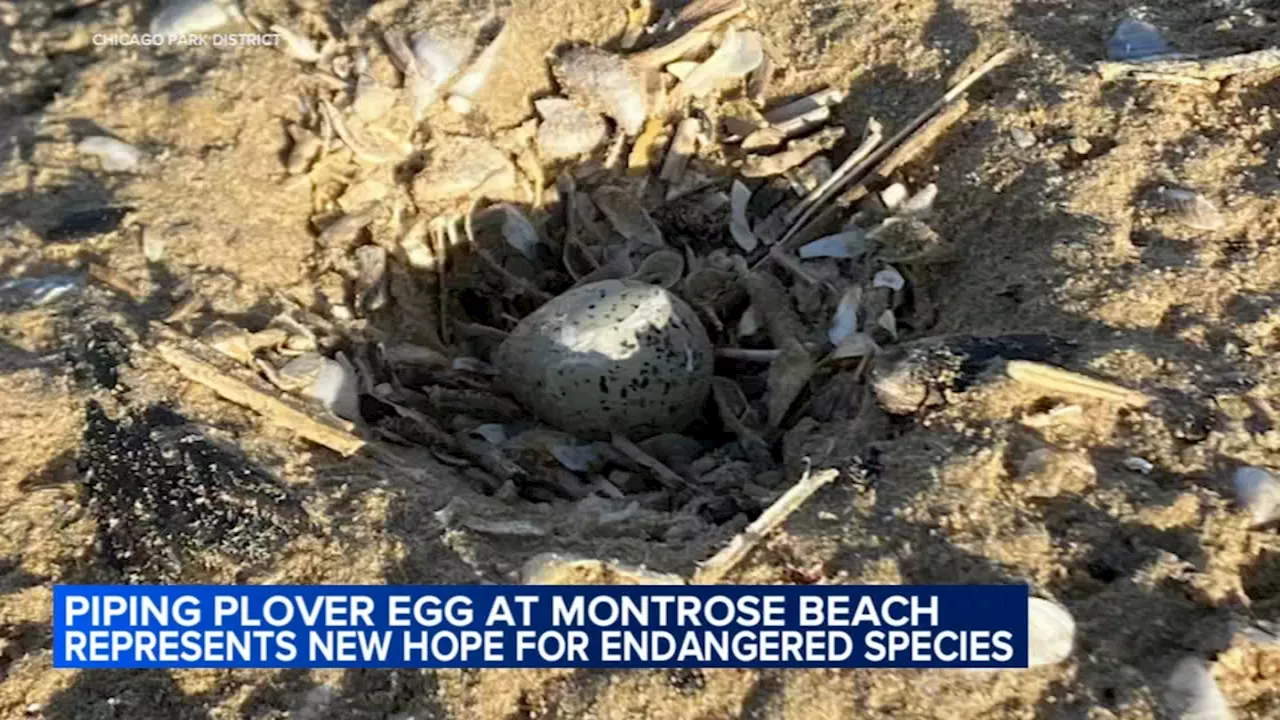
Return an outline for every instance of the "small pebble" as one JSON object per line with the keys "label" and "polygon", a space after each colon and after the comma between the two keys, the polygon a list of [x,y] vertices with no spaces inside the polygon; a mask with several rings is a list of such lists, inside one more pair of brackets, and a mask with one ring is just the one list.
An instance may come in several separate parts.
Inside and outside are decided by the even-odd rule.
{"label": "small pebble", "polygon": [[1132,456],[1124,460],[1123,464],[1126,469],[1145,475],[1150,474],[1154,469],[1154,465],[1145,459],[1137,456]]}
{"label": "small pebble", "polygon": [[1091,142],[1085,138],[1080,136],[1074,136],[1069,142],[1070,149],[1075,153],[1082,156],[1089,154],[1093,148]]}
{"label": "small pebble", "polygon": [[78,142],[77,149],[80,153],[97,157],[103,169],[108,172],[129,172],[137,169],[142,157],[141,152],[134,146],[112,137],[104,136],[89,136]]}
{"label": "small pebble", "polygon": [[1034,134],[1027,130],[1016,126],[1009,131],[1011,138],[1016,146],[1022,149],[1029,149],[1037,144],[1037,139]]}

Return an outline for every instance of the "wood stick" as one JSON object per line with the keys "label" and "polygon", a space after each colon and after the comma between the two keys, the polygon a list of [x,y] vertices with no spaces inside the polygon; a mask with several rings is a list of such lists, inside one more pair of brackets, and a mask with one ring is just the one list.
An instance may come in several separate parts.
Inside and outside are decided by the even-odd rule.
{"label": "wood stick", "polygon": [[151,332],[155,341],[154,350],[159,357],[174,367],[186,378],[210,389],[225,399],[253,410],[272,422],[292,430],[303,438],[327,447],[344,456],[350,456],[364,447],[365,441],[353,433],[354,425],[335,417],[329,417],[309,407],[302,401],[282,394],[254,374],[199,342],[178,333],[158,323],[151,323]]}
{"label": "wood stick", "polygon": [[798,482],[789,489],[753,522],[730,541],[728,545],[701,565],[692,578],[692,584],[714,584],[719,582],[747,556],[766,536],[777,528],[819,489],[837,479],[840,471],[833,469],[826,469],[813,473],[807,470]]}
{"label": "wood stick", "polygon": [[785,243],[799,232],[825,202],[843,187],[860,179],[893,153],[896,149],[919,131],[937,114],[958,98],[980,79],[993,70],[1008,61],[1013,55],[1013,50],[1004,50],[995,55],[957,83],[900,131],[852,167],[846,168],[848,161],[832,176],[834,181],[828,181],[803,212],[799,214],[780,242]]}
{"label": "wood stick", "polygon": [[1129,78],[1145,80],[1169,80],[1177,82],[1213,81],[1248,72],[1280,69],[1280,48],[1269,48],[1253,52],[1210,58],[1151,58],[1144,61],[1105,61],[1098,64],[1098,71],[1104,81],[1111,81],[1122,78]]}
{"label": "wood stick", "polygon": [[646,453],[634,443],[623,435],[615,433],[612,437],[612,444],[627,457],[650,472],[657,480],[670,489],[693,488],[691,483],[673,471],[660,461]]}

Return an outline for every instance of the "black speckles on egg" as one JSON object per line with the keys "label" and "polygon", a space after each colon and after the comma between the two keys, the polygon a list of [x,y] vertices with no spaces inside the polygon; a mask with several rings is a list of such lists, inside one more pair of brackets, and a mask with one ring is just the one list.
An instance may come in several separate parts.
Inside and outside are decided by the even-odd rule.
{"label": "black speckles on egg", "polygon": [[700,411],[710,388],[712,348],[699,319],[683,301],[660,287],[630,281],[608,280],[577,288],[559,296],[523,320],[500,347],[494,361],[509,392],[540,418],[565,430],[586,437],[621,432],[639,438],[652,433],[679,431]]}

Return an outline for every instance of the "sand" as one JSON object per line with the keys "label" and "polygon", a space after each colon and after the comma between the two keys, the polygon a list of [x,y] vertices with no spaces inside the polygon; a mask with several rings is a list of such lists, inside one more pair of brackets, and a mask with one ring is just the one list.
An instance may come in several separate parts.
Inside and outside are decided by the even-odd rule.
{"label": "sand", "polygon": [[[974,88],[969,115],[899,174],[910,185],[939,185],[934,224],[959,253],[923,280],[938,313],[927,334],[1053,333],[1079,344],[1071,367],[1158,396],[1152,409],[1050,397],[1004,381],[983,384],[918,417],[805,424],[788,436],[787,462],[805,453],[835,468],[856,459],[873,470],[824,489],[729,577],[743,583],[1020,582],[1068,607],[1078,622],[1078,647],[1066,663],[1023,672],[823,671],[277,671],[72,672],[51,670],[51,584],[173,577],[203,583],[508,583],[527,558],[554,550],[687,575],[741,527],[743,518],[676,528],[656,509],[606,524],[591,504],[484,497],[464,475],[422,451],[398,469],[320,449],[187,381],[144,349],[146,322],[167,317],[186,296],[205,300],[199,317],[262,326],[281,295],[316,308],[333,278],[315,272],[312,216],[358,179],[343,155],[324,158],[305,183],[283,173],[284,123],[300,117],[296,95],[308,86],[296,61],[264,48],[125,48],[94,45],[93,33],[132,32],[151,17],[143,2],[0,2],[0,265],[6,277],[84,276],[91,263],[107,268],[126,292],[94,282],[45,307],[0,304],[0,716],[58,718],[654,718],[1132,719],[1162,717],[1159,698],[1167,671],[1186,654],[1205,656],[1239,719],[1280,718],[1280,653],[1231,637],[1228,623],[1241,616],[1280,619],[1280,535],[1253,528],[1233,502],[1230,474],[1240,464],[1280,466],[1280,367],[1273,361],[1280,305],[1280,75],[1260,73],[1230,78],[1217,87],[1101,81],[1093,67],[1128,3],[1108,0],[751,0],[751,25],[764,33],[779,68],[769,93],[771,106],[830,85],[849,89],[835,116],[853,141],[871,116],[893,131],[938,97],[966,60],[1012,46],[1018,57]],[[230,452],[241,489],[283,488],[297,523],[255,518],[231,506],[212,529],[132,538],[177,560],[139,567],[121,561],[121,542],[99,526],[124,499],[94,490],[86,471],[110,462],[93,449],[145,436],[162,447],[195,434],[194,462]],[[543,58],[562,42],[609,43],[625,26],[624,2],[520,0],[510,9],[511,47],[469,121],[435,109],[427,121],[440,134],[487,134],[519,125],[552,85]],[[259,1],[247,9],[317,36],[328,25],[367,40],[376,29],[479,20],[483,3]],[[1280,16],[1269,2],[1194,3],[1158,0],[1143,7],[1177,49],[1202,52],[1274,45]],[[1226,220],[1218,231],[1192,230],[1157,210],[1149,192],[1173,183],[1202,192]],[[107,131],[146,153],[137,173],[108,173],[73,149],[78,138]],[[436,512],[460,497],[474,517],[532,522],[538,534],[504,537],[442,522]],[[140,233],[165,247],[160,262],[147,262]],[[153,477],[190,477],[172,458]],[[128,207],[118,218],[75,212]],[[1054,404],[1079,406],[1042,423]],[[1035,136],[1029,148],[1015,143],[1015,129]]]}

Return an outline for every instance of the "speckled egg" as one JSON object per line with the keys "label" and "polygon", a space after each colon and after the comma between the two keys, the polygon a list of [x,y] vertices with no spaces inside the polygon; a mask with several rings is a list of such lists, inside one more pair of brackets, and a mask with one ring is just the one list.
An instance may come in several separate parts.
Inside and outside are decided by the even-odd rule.
{"label": "speckled egg", "polygon": [[659,286],[628,280],[603,280],[571,290],[553,299],[522,320],[499,349],[495,361],[506,389],[534,414],[550,424],[583,437],[602,436],[614,431],[637,439],[664,432],[676,432],[687,426],[702,408],[710,387],[713,361],[712,347],[706,332],[693,310],[682,300]]}

